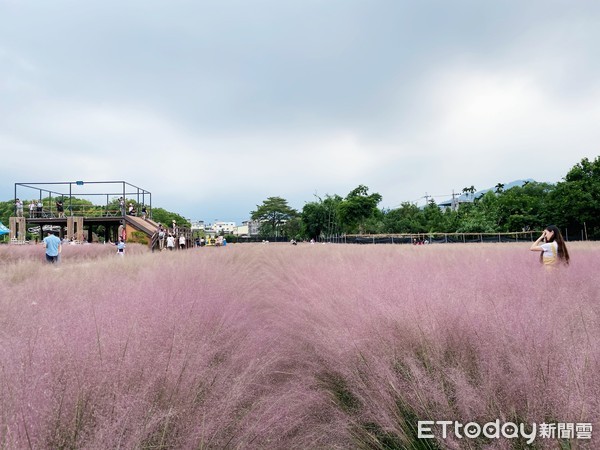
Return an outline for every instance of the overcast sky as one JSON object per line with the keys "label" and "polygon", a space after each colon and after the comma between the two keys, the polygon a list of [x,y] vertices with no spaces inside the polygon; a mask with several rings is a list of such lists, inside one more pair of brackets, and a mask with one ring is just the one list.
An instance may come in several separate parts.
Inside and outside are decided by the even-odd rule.
{"label": "overcast sky", "polygon": [[394,208],[404,201],[420,201],[427,192],[440,201],[470,185],[481,189],[523,178],[557,183],[580,158],[600,155],[600,1],[566,1],[242,0],[46,1],[0,0],[0,200],[12,199],[14,182],[124,180],[152,192],[152,204],[181,214],[189,219],[241,221],[268,196],[282,196],[295,208],[326,194],[343,195],[362,183],[383,196],[382,207]]}

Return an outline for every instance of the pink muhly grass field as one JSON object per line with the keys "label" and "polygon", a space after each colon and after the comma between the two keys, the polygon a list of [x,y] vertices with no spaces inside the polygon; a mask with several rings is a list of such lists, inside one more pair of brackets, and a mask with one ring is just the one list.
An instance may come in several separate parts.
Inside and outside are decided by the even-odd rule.
{"label": "pink muhly grass field", "polygon": [[[573,440],[562,445],[600,446],[600,276],[600,245],[571,243],[572,266],[551,272],[544,270],[527,244],[467,244],[416,246],[242,244],[153,254],[140,246],[128,246],[125,258],[116,257],[114,246],[93,245],[65,247],[60,265],[45,265],[41,246],[0,246],[0,448],[398,448],[526,448],[524,443],[506,440],[417,440],[417,420],[510,421],[519,423],[590,422],[595,426],[591,442]],[[537,440],[537,447],[559,448],[558,440]]]}

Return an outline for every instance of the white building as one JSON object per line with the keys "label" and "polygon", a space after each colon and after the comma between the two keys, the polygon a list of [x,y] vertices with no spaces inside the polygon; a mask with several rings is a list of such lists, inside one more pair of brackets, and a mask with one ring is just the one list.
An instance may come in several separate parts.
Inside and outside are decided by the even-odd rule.
{"label": "white building", "polygon": [[243,221],[243,226],[247,226],[247,234],[250,236],[255,236],[259,234],[260,222],[261,221],[253,220]]}
{"label": "white building", "polygon": [[231,234],[235,231],[236,227],[236,223],[234,222],[223,222],[219,221],[217,222],[216,222],[210,226],[210,231],[214,232],[216,234],[220,234],[222,233],[227,234]]}
{"label": "white building", "polygon": [[197,221],[191,221],[191,230],[194,231],[199,230],[203,230],[205,229],[205,225],[204,221],[200,220],[195,220]]}
{"label": "white building", "polygon": [[242,226],[237,226],[233,234],[237,236],[248,236],[249,232],[248,225],[240,225]]}

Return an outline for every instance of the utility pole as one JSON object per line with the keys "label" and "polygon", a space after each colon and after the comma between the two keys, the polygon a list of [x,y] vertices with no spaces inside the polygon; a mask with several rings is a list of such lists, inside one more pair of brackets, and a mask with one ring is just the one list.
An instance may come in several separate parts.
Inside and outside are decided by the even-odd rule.
{"label": "utility pole", "polygon": [[451,209],[452,211],[456,211],[457,207],[455,197],[455,192],[453,188],[452,193],[452,205]]}
{"label": "utility pole", "polygon": [[430,196],[429,196],[427,192],[426,192],[424,197],[426,201],[426,205],[430,204],[429,203],[429,197],[432,197]]}

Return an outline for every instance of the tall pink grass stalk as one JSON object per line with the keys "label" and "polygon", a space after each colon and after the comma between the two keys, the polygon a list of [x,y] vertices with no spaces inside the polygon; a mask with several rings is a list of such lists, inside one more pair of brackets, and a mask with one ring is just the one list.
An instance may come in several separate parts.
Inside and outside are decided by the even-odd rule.
{"label": "tall pink grass stalk", "polygon": [[[571,245],[572,267],[548,273],[537,262],[536,256],[520,245],[343,246],[328,245],[241,245],[151,254],[141,247],[120,259],[95,244],[64,254],[60,266],[47,265],[29,249],[0,248],[0,448],[476,448],[514,448],[514,441],[417,440],[417,420],[548,422],[590,422],[599,427],[600,395],[600,279],[594,275],[600,259],[599,245]],[[557,441],[537,441],[535,445],[556,448]],[[597,430],[590,445],[598,447]]]}

